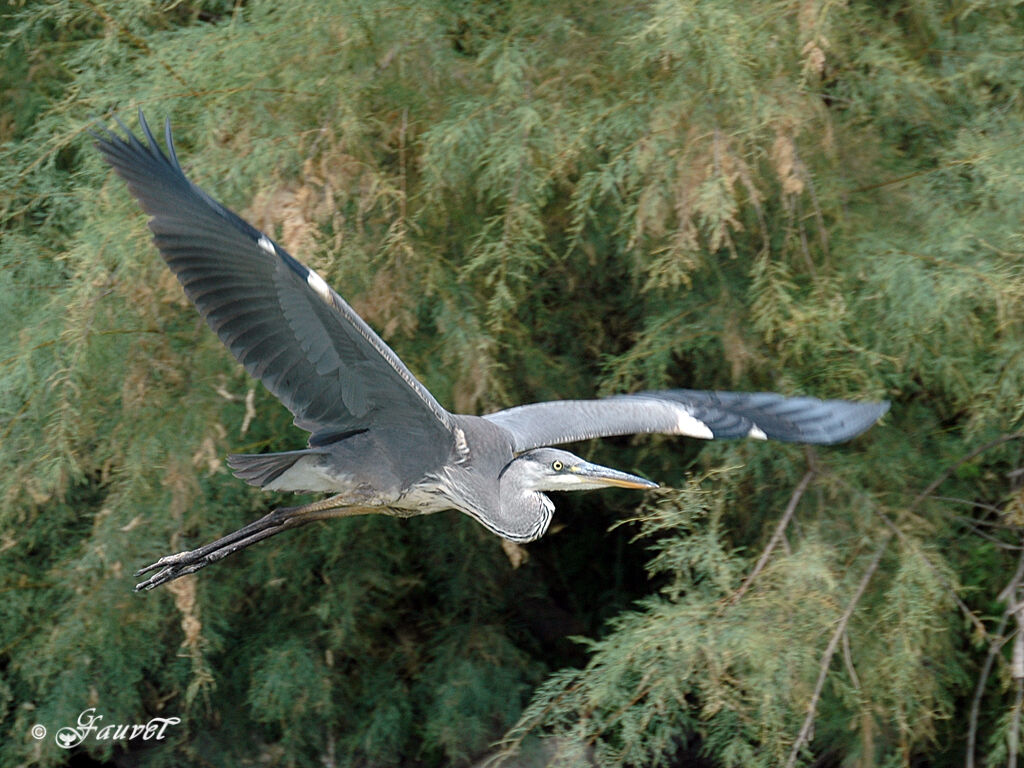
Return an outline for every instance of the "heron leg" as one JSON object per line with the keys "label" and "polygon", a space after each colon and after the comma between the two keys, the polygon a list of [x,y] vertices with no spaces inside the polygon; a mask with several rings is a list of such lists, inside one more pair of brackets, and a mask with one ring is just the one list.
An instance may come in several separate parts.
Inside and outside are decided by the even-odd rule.
{"label": "heron leg", "polygon": [[354,507],[341,494],[306,505],[276,509],[259,519],[223,537],[196,549],[165,556],[134,573],[139,576],[157,569],[161,570],[135,586],[135,591],[150,590],[165,583],[198,570],[270,536],[317,520],[377,513],[388,514],[388,508],[381,506]]}

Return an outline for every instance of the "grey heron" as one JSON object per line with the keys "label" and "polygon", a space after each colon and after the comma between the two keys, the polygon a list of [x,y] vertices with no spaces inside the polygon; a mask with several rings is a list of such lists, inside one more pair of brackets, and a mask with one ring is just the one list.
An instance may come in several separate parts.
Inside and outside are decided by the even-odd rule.
{"label": "grey heron", "polygon": [[189,181],[177,160],[168,119],[165,123],[166,153],[159,147],[140,109],[139,121],[146,145],[118,120],[125,137],[108,130],[94,134],[97,147],[149,215],[154,243],[196,308],[238,361],[293,413],[295,425],[311,434],[306,448],[286,452],[232,455],[227,462],[239,479],[269,491],[330,493],[329,497],[302,506],[281,508],[203,547],[162,557],[135,575],[156,572],[134,588],[145,591],[192,572],[265,538],[315,520],[373,513],[406,517],[453,509],[467,514],[496,535],[517,543],[541,538],[551,522],[554,505],[544,492],[619,487],[638,489],[656,488],[656,482],[595,464],[553,446],[592,438],[641,433],[659,433],[709,439],[746,437],[821,444],[844,442],[866,430],[887,411],[889,403],[829,400],[764,393],[716,392],[678,389],[617,395],[600,399],[539,402],[481,416],[453,414],[444,408],[370,327],[318,274],[298,261],[275,242]]}

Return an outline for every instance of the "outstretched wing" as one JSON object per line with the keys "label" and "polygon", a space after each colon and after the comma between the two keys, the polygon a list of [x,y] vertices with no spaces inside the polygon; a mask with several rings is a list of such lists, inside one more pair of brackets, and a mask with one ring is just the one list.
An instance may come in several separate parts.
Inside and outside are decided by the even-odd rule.
{"label": "outstretched wing", "polygon": [[889,403],[856,402],[785,396],[772,393],[743,393],[681,390],[652,391],[593,400],[552,401],[520,406],[490,414],[483,417],[505,429],[512,435],[514,450],[519,451],[593,438],[639,433],[660,433],[710,439],[749,437],[795,442],[830,444],[849,440],[867,429],[889,409]]}
{"label": "outstretched wing", "polygon": [[326,282],[266,236],[209,196],[185,177],[174,151],[169,120],[166,124],[167,155],[159,148],[140,109],[139,122],[149,146],[145,146],[119,121],[127,139],[108,131],[96,136],[96,145],[149,215],[155,244],[191,300],[221,340],[251,375],[257,378],[294,414],[296,426],[311,432],[310,445],[323,444],[342,434],[376,425],[387,425],[452,439],[452,417],[406,367],[398,357]]}

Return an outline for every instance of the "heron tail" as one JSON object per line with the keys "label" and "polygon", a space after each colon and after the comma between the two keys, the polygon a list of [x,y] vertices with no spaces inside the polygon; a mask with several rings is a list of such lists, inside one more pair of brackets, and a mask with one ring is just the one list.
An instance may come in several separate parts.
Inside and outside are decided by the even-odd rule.
{"label": "heron tail", "polygon": [[299,450],[286,452],[258,454],[229,454],[227,463],[236,477],[253,486],[264,487],[271,483],[290,468],[301,458],[309,454],[309,450]]}

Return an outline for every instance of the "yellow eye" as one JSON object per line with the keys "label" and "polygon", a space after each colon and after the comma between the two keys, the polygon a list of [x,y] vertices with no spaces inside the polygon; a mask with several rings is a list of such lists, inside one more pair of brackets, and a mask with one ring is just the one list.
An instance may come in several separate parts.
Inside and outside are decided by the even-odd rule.
{"label": "yellow eye", "polygon": [[552,464],[552,469],[557,472],[560,472],[563,468],[563,464],[560,460],[555,460]]}

